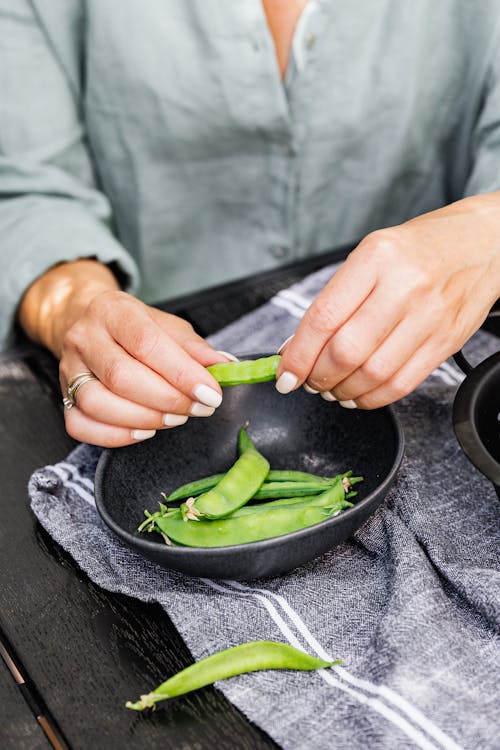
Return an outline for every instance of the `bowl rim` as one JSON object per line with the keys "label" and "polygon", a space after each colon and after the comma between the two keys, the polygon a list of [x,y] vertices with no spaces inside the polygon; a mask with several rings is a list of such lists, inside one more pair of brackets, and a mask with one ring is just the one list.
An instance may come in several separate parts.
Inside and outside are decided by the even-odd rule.
{"label": "bowl rim", "polygon": [[345,521],[354,516],[363,514],[364,509],[368,508],[380,495],[384,496],[394,481],[403,459],[405,446],[403,429],[392,406],[388,405],[376,410],[385,414],[389,419],[395,434],[396,446],[395,455],[390,470],[380,484],[368,495],[353,506],[332,517],[308,527],[267,539],[233,545],[210,547],[195,547],[171,546],[143,537],[139,537],[123,529],[109,514],[103,504],[104,495],[103,491],[105,474],[112,457],[117,449],[113,448],[104,449],[98,461],[95,477],[95,498],[97,511],[105,523],[114,533],[132,547],[142,549],[150,554],[155,553],[174,560],[205,558],[209,555],[220,557],[230,557],[237,551],[243,549],[256,552],[262,551],[293,540],[300,541],[312,534],[320,527],[324,529],[342,525]]}
{"label": "bowl rim", "polygon": [[478,365],[469,373],[460,385],[454,398],[452,415],[453,425],[456,437],[465,454],[472,464],[496,486],[500,488],[500,464],[486,448],[478,432],[476,417],[479,406],[478,401],[485,387],[489,386],[492,380],[499,376],[500,366],[500,352],[496,352]]}

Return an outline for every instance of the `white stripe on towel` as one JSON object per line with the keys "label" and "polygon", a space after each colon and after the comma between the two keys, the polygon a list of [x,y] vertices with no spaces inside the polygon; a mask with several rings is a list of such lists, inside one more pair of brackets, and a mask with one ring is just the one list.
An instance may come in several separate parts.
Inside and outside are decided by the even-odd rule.
{"label": "white stripe on towel", "polygon": [[[338,675],[355,686],[383,697],[405,713],[428,734],[449,750],[461,750],[460,747],[418,709],[413,706],[404,698],[391,689],[383,685],[378,685],[350,674],[344,667],[337,666],[333,668]],[[229,580],[224,582],[238,590],[246,591],[250,593],[259,592],[259,595],[268,595],[277,601],[293,623],[303,638],[317,654],[321,659],[332,660],[331,655],[327,654],[305,623],[284,597],[269,590],[246,586],[236,581]]]}
{"label": "white stripe on towel", "polygon": [[72,489],[84,500],[91,506],[95,507],[95,501],[93,495],[88,492],[80,485],[68,479],[68,473],[58,465],[51,465],[44,468],[51,469],[63,482],[65,486]]}
{"label": "white stripe on towel", "polygon": [[303,317],[305,310],[297,306],[291,301],[279,296],[274,296],[276,297],[271,298],[270,302],[275,305],[286,310],[294,317],[299,319]]}
{"label": "white stripe on towel", "polygon": [[[423,750],[437,750],[437,746],[429,741],[420,730],[416,728],[402,716],[376,698],[371,697],[351,688],[335,678],[330,670],[318,670],[318,674],[329,684],[347,693],[363,704],[367,705],[394,724],[409,737]],[[275,607],[262,592],[272,593],[261,589],[252,589],[238,584],[238,589],[221,586],[210,579],[200,578],[203,582],[220,593],[224,593],[247,597],[252,596],[262,602],[272,618],[290,644],[302,650],[302,646],[299,640],[292,632]],[[237,582],[224,581],[231,586]],[[455,750],[460,750],[457,745]],[[325,653],[320,646],[321,652]],[[296,613],[294,615],[300,620]],[[291,608],[287,605],[292,612]]]}
{"label": "white stripe on towel", "polygon": [[291,300],[294,303],[305,310],[311,305],[312,301],[300,294],[291,289],[284,289],[277,293],[277,296],[280,297]]}

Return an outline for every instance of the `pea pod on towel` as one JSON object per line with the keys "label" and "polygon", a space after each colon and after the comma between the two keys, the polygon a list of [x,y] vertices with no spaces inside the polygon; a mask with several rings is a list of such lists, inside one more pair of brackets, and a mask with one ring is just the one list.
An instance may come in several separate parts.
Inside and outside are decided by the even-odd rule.
{"label": "pea pod on towel", "polygon": [[154,707],[158,702],[182,695],[221,680],[241,674],[270,669],[281,669],[309,671],[330,667],[342,663],[341,660],[326,661],[308,654],[287,644],[270,641],[251,641],[224,650],[211,655],[193,664],[171,677],[151,692],[140,696],[139,700],[135,702],[128,701],[125,707],[139,711]]}

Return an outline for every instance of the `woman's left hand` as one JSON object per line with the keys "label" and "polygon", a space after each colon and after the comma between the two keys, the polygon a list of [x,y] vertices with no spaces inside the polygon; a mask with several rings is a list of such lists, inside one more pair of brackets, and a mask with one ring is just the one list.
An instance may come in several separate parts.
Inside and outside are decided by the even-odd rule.
{"label": "woman's left hand", "polygon": [[460,348],[481,325],[491,307],[500,295],[500,192],[465,199],[397,226],[374,232],[363,239],[309,307],[294,336],[285,348],[277,375],[277,389],[285,394],[304,383],[331,399],[331,394],[345,406],[372,409],[391,403],[409,394],[441,363]]}

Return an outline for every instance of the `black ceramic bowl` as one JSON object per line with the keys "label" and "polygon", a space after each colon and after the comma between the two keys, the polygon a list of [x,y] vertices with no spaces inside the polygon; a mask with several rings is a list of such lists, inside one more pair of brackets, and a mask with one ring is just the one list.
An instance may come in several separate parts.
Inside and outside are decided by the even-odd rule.
{"label": "black ceramic bowl", "polygon": [[[196,576],[239,579],[250,579],[275,575],[294,568],[322,554],[353,534],[382,501],[395,477],[403,457],[403,433],[390,407],[374,411],[348,410],[301,390],[286,396],[278,395],[273,382],[225,389],[223,404],[210,419],[192,418],[182,427],[158,432],[154,439],[124,448],[104,451],[98,465],[95,488],[97,507],[105,523],[128,545],[162,566]],[[182,483],[228,469],[236,459],[237,430],[248,419],[250,423],[248,430],[257,447],[268,459],[273,468],[292,468],[328,476],[350,469],[365,477],[354,507],[315,526],[272,539],[235,546],[206,549],[168,546],[155,534],[138,534],[136,530],[146,508],[155,511],[161,492],[169,492]]]}
{"label": "black ceramic bowl", "polygon": [[453,405],[453,422],[456,435],[463,450],[472,463],[494,484],[498,496],[500,499],[500,352],[491,356],[472,370],[458,389]]}

